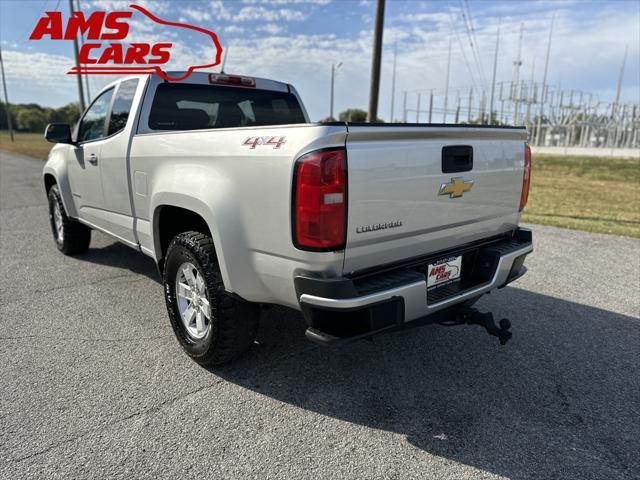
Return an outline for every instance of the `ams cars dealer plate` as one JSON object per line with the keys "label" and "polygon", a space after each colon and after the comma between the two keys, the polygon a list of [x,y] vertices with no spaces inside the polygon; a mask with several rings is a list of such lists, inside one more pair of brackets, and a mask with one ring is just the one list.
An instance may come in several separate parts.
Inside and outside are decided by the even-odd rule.
{"label": "ams cars dealer plate", "polygon": [[427,289],[430,290],[442,286],[447,285],[460,280],[462,265],[462,255],[442,259],[428,265],[427,274]]}

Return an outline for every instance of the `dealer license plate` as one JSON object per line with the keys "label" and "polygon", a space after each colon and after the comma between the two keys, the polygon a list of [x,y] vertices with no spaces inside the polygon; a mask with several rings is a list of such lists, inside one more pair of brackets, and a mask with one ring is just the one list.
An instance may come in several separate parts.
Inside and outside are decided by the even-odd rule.
{"label": "dealer license plate", "polygon": [[428,290],[453,283],[460,280],[462,264],[462,255],[442,259],[428,265],[427,274],[427,288]]}

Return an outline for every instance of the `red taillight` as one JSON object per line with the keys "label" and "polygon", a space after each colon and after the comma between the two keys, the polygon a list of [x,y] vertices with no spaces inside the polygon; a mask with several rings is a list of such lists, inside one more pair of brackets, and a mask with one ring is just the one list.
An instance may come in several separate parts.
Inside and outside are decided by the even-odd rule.
{"label": "red taillight", "polygon": [[524,158],[524,169],[522,189],[521,195],[520,206],[520,212],[524,209],[527,203],[529,194],[531,174],[531,149],[529,145],[525,143]]}
{"label": "red taillight", "polygon": [[337,250],[344,247],[346,239],[346,157],[344,149],[328,149],[312,152],[301,157],[297,160],[294,173],[293,198],[293,239],[296,247],[308,250]]}

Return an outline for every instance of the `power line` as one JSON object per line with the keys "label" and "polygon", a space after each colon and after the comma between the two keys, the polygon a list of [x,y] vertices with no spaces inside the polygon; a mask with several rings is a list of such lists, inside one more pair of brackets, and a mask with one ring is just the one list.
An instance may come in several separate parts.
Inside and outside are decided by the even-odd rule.
{"label": "power line", "polygon": [[464,24],[475,64],[478,71],[479,76],[482,86],[486,87],[486,81],[483,75],[478,58],[471,31],[471,28],[468,21],[467,16],[464,10],[464,5],[461,0],[460,0],[462,9],[461,12]]}
{"label": "power line", "polygon": [[473,24],[473,21],[469,5],[467,0],[464,0],[466,7],[468,17],[471,30],[471,34],[473,38],[474,46],[476,50],[478,62],[479,67],[485,88],[486,88],[486,77],[481,59],[478,42],[475,33],[475,28]]}
{"label": "power line", "polygon": [[469,18],[469,23],[471,26],[471,35],[473,38],[473,45],[476,50],[476,54],[478,55],[478,65],[480,69],[480,73],[482,76],[482,80],[486,89],[487,86],[487,77],[484,72],[484,67],[482,63],[482,57],[480,54],[480,46],[476,37],[476,29],[473,25],[473,19],[471,16],[471,10],[469,7],[469,3],[465,0],[465,2],[467,5],[467,15]]}
{"label": "power line", "polygon": [[477,84],[474,76],[472,68],[469,62],[467,57],[457,28],[453,20],[453,14],[451,10],[449,12],[449,16],[451,27],[455,35],[463,57],[464,61],[469,73],[470,77],[475,88],[477,88]]}

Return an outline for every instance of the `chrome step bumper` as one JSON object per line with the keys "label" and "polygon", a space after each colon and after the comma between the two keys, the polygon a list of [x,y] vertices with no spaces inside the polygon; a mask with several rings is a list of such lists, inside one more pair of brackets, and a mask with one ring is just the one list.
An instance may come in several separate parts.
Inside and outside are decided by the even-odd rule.
{"label": "chrome step bumper", "polygon": [[[534,250],[530,230],[518,229],[511,238],[481,247],[484,255],[492,255],[494,270],[489,280],[434,302],[428,302],[426,276],[415,269],[404,267],[376,276],[369,276],[365,279],[340,279],[332,280],[297,277],[296,283],[300,305],[309,326],[307,334],[312,340],[328,343],[320,338],[327,336],[340,341],[360,338],[381,332],[399,325],[429,316],[477,297],[497,288],[502,287],[523,275],[527,271],[523,264],[524,258]],[[336,334],[348,321],[357,322],[357,328],[346,328],[346,335]]]}

